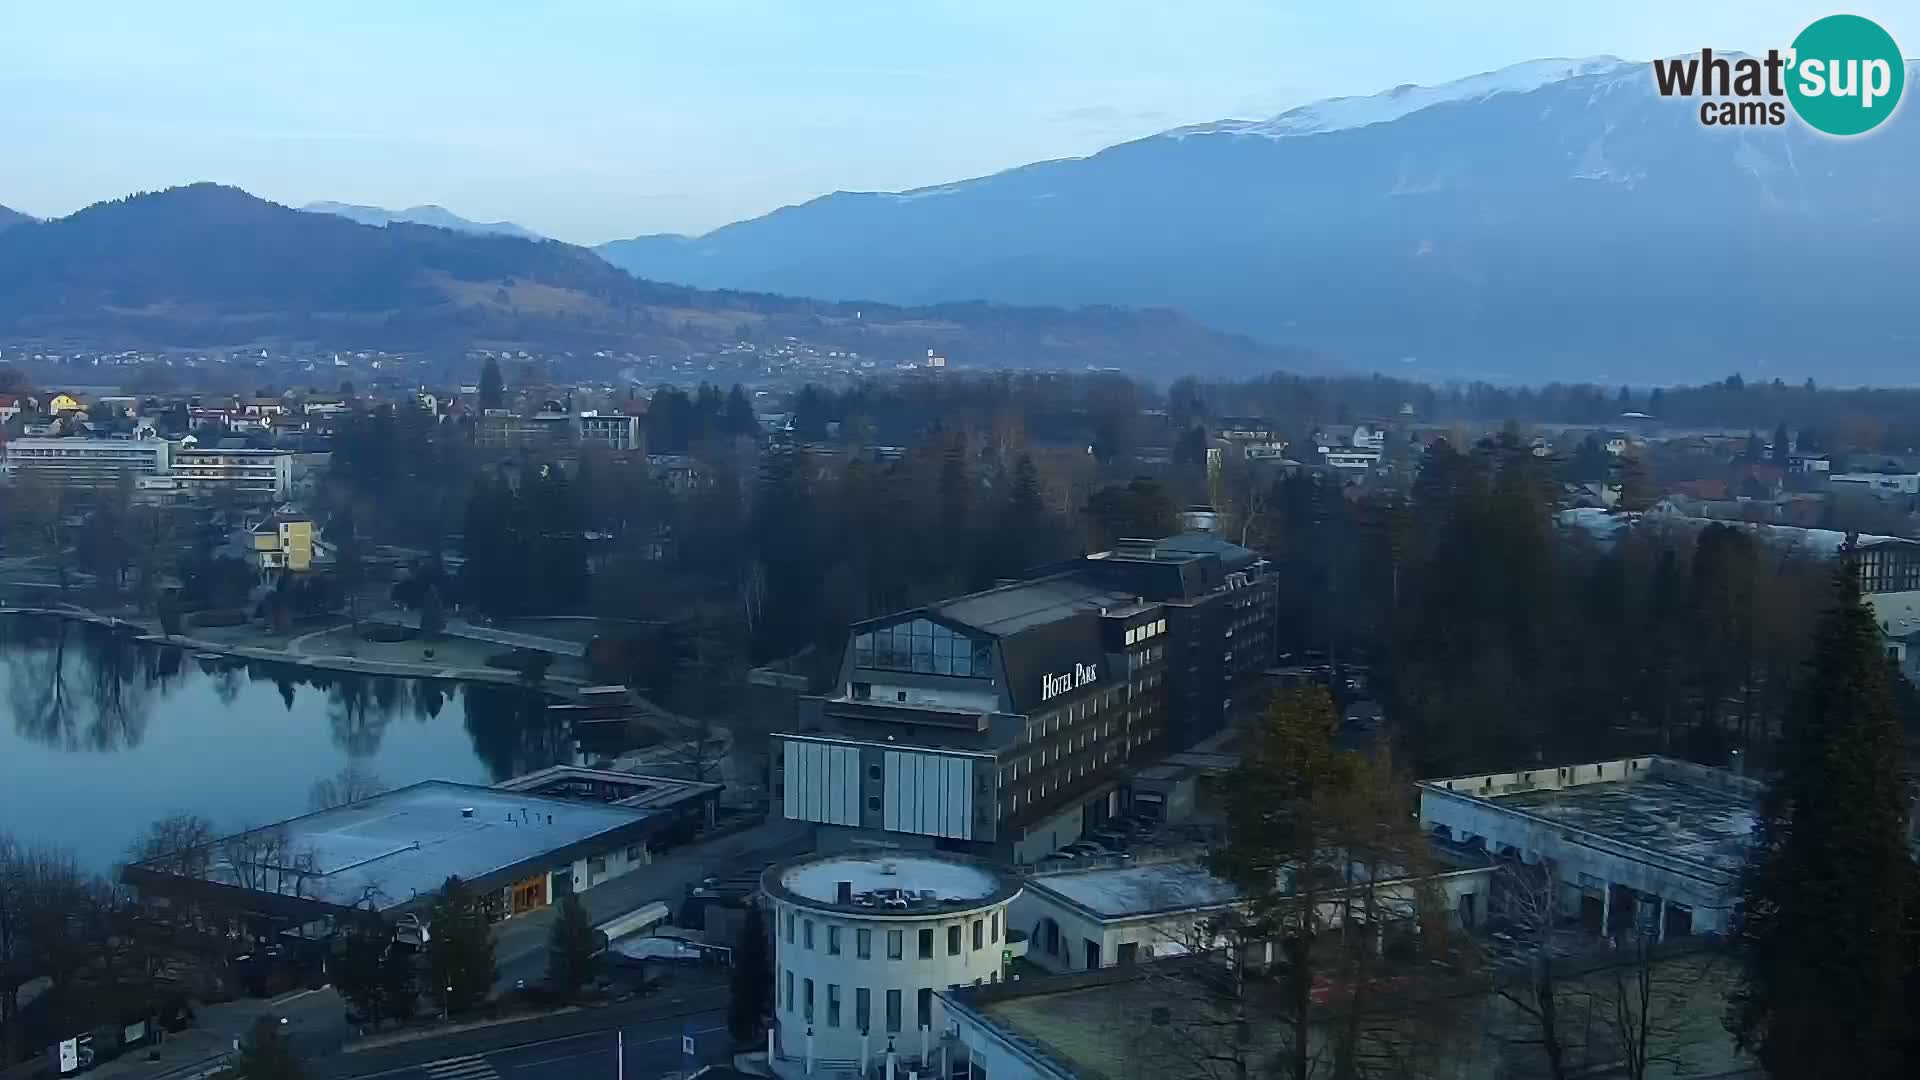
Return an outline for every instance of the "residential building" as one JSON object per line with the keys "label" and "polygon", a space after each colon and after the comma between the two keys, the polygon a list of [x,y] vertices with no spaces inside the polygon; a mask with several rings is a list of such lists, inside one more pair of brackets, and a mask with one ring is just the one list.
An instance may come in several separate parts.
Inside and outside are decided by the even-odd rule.
{"label": "residential building", "polygon": [[294,485],[295,453],[282,450],[189,445],[184,443],[173,454],[169,471],[183,494],[204,497],[226,494],[248,501],[283,501],[291,495]]}
{"label": "residential building", "polygon": [[1318,448],[1324,464],[1330,468],[1353,472],[1367,472],[1377,467],[1382,459],[1382,451],[1362,448],[1322,446]]}
{"label": "residential building", "polygon": [[1422,781],[1419,785],[1421,827],[1453,842],[1531,866],[1550,865],[1558,884],[1558,912],[1604,934],[1635,926],[1660,940],[1692,934],[1725,934],[1730,928],[1742,870],[1753,843],[1752,827],[1761,784],[1728,771],[1657,756]]}
{"label": "residential building", "polygon": [[619,452],[643,450],[641,416],[616,413],[603,413],[588,411],[577,415],[578,439],[581,446]]}
{"label": "residential building", "polygon": [[768,867],[761,880],[774,939],[774,1069],[783,1077],[858,1068],[861,1076],[892,1055],[901,1076],[911,1067],[929,1076],[935,1049],[944,1045],[948,1022],[940,992],[953,987],[996,985],[1006,978],[1008,965],[1025,949],[1005,921],[1008,907],[1021,893],[1020,879],[979,861],[936,853],[872,851],[804,857]]}
{"label": "residential building", "polygon": [[705,484],[703,472],[700,466],[689,454],[649,454],[646,459],[649,473],[663,484],[671,494],[685,494]]}
{"label": "residential building", "polygon": [[579,434],[573,414],[563,412],[540,412],[521,416],[504,410],[489,409],[476,418],[474,424],[474,438],[477,446],[493,449],[551,449],[570,446],[576,442]]}
{"label": "residential building", "polygon": [[1835,473],[1828,477],[1834,491],[1863,491],[1876,495],[1892,497],[1920,495],[1920,473]]}
{"label": "residential building", "polygon": [[315,530],[311,519],[303,515],[279,513],[240,531],[235,537],[235,543],[245,551],[247,560],[265,579],[281,571],[304,573],[312,568]]}
{"label": "residential building", "polygon": [[1222,416],[1216,419],[1213,432],[1217,438],[1238,443],[1269,443],[1278,441],[1278,437],[1270,421],[1263,418]]}
{"label": "residential building", "polygon": [[55,486],[79,488],[112,488],[128,477],[137,483],[141,478],[168,475],[175,445],[158,438],[131,439],[61,438],[26,437],[9,441],[5,448],[6,472],[16,480],[31,479]]}

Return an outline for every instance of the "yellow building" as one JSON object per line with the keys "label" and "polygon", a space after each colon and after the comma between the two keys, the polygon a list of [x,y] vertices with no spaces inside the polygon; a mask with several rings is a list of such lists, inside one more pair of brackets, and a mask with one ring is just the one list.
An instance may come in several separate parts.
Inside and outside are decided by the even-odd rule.
{"label": "yellow building", "polygon": [[246,548],[248,559],[262,574],[283,569],[298,573],[311,570],[313,553],[313,522],[308,518],[296,515],[277,514],[243,533],[242,545]]}
{"label": "yellow building", "polygon": [[64,393],[60,393],[53,396],[49,402],[47,408],[48,414],[56,416],[69,412],[81,411],[84,407],[76,398]]}

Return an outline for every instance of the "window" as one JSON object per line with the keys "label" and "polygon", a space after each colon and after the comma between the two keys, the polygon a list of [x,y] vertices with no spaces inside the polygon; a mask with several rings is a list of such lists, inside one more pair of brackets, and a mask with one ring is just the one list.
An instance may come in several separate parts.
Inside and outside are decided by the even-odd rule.
{"label": "window", "polygon": [[878,812],[881,808],[881,799],[877,796],[869,796],[866,800],[867,810],[871,812]]}
{"label": "window", "polygon": [[860,1032],[865,1033],[869,1030],[870,1020],[870,989],[863,986],[855,989],[855,1019],[854,1026]]}
{"label": "window", "polygon": [[974,919],[971,926],[972,935],[972,949],[978,951],[984,947],[984,920]]}
{"label": "window", "polygon": [[792,971],[788,970],[784,972],[784,1000],[785,1010],[790,1013],[794,1010],[794,990],[795,980]]}
{"label": "window", "polygon": [[920,959],[931,959],[934,955],[934,932],[932,928],[924,928],[918,931],[918,953]]}
{"label": "window", "polygon": [[1117,961],[1120,966],[1131,966],[1137,961],[1138,943],[1128,942],[1118,945]]}
{"label": "window", "polygon": [[836,956],[841,954],[841,927],[834,925],[829,925],[827,929],[827,951],[828,955]]}
{"label": "window", "polygon": [[876,763],[868,766],[867,771],[867,778],[871,781],[880,781],[882,778],[882,766]]}
{"label": "window", "polygon": [[990,925],[990,941],[997,944],[1000,940],[1000,916],[998,912],[991,914]]}
{"label": "window", "polygon": [[931,1009],[932,1005],[932,988],[920,988],[917,992],[917,1026],[929,1029],[932,1025]]}
{"label": "window", "polygon": [[811,977],[803,979],[803,1015],[806,1022],[811,1023],[814,1018],[814,992],[815,986],[814,981]]}
{"label": "window", "polygon": [[947,928],[947,955],[956,956],[961,953],[962,945],[962,927],[957,924]]}
{"label": "window", "polygon": [[796,923],[796,917],[792,912],[788,912],[785,917],[785,942],[790,945],[795,943]]}
{"label": "window", "polygon": [[902,1004],[901,991],[897,989],[888,989],[886,1000],[886,1029],[888,1033],[898,1033],[901,1029],[901,1008]]}
{"label": "window", "polygon": [[827,1014],[826,1023],[829,1028],[838,1028],[840,1024],[841,1001],[840,994],[840,988],[838,984],[827,984]]}
{"label": "window", "polygon": [[903,955],[903,931],[898,929],[888,930],[888,960],[900,960]]}
{"label": "window", "polygon": [[590,857],[588,861],[588,868],[589,874],[602,874],[606,872],[607,868],[607,857],[603,855]]}
{"label": "window", "polygon": [[815,946],[814,939],[814,931],[815,925],[813,920],[808,919],[803,921],[803,947],[808,950],[813,950]]}
{"label": "window", "polygon": [[856,930],[856,957],[862,959],[869,959],[871,955],[871,930],[862,928]]}
{"label": "window", "polygon": [[637,863],[641,861],[643,848],[639,845],[630,845],[626,850],[625,857],[627,862],[632,863]]}

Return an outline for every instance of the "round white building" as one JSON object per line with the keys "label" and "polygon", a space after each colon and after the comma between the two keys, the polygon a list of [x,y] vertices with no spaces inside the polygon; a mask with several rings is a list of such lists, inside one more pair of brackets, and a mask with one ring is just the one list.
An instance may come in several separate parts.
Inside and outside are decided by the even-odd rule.
{"label": "round white building", "polygon": [[774,940],[774,1014],[780,1072],[799,1075],[810,1055],[816,1067],[884,1061],[890,1039],[900,1059],[920,1058],[923,1046],[937,1046],[945,1029],[944,1008],[936,992],[955,986],[996,983],[1004,979],[1007,960],[1016,950],[1008,940],[1007,905],[1022,892],[1019,879],[980,861],[946,853],[890,851],[815,855],[776,864],[766,869],[762,881]]}

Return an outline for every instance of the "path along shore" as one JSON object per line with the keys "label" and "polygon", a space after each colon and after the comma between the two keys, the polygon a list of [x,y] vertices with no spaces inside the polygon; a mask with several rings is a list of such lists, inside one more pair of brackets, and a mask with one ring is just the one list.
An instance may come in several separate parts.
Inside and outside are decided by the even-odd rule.
{"label": "path along shore", "polygon": [[[286,647],[253,646],[182,635],[170,636],[160,633],[156,620],[122,618],[76,607],[17,606],[0,604],[0,615],[17,614],[52,617],[95,624],[121,632],[133,632],[136,640],[200,653],[366,675],[492,683],[529,686],[517,672],[489,667],[461,667],[422,662],[372,659],[346,655],[308,653],[294,648],[299,642],[354,625],[348,621],[293,638]],[[587,683],[567,676],[550,675],[533,688],[567,695]]]}

